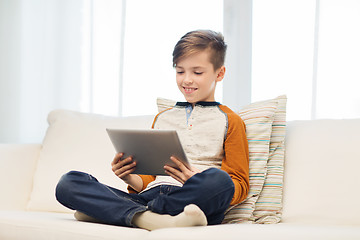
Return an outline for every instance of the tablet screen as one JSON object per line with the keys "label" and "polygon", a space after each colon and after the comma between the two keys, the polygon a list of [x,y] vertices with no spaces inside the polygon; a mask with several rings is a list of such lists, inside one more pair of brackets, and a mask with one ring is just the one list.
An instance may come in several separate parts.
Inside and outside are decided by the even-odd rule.
{"label": "tablet screen", "polygon": [[181,145],[177,132],[174,130],[158,130],[120,129],[106,129],[116,151],[124,153],[124,158],[131,155],[137,163],[136,170],[132,173],[136,174],[155,175],[167,175],[164,170],[164,165],[168,165],[176,167],[174,163],[170,159],[171,155],[176,157],[187,165],[188,161],[185,153]]}

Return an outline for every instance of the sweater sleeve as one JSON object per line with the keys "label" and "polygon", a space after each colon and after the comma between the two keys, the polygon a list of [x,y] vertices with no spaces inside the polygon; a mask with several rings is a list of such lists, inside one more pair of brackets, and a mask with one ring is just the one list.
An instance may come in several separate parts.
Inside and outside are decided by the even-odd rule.
{"label": "sweater sleeve", "polygon": [[[149,175],[139,175],[141,178],[143,182],[143,185],[142,190],[144,190],[150,182],[151,182],[155,180],[155,176]],[[138,192],[128,185],[128,187],[127,188],[129,193],[138,193]]]}
{"label": "sweater sleeve", "polygon": [[228,128],[224,145],[224,151],[225,153],[223,158],[222,163],[221,169],[227,172],[230,176],[235,186],[235,190],[231,205],[237,204],[244,200],[247,196],[249,189],[249,155],[248,144],[246,136],[246,129],[245,125],[243,121],[237,114],[233,112],[228,108],[222,105],[221,108],[227,114],[228,118]]}

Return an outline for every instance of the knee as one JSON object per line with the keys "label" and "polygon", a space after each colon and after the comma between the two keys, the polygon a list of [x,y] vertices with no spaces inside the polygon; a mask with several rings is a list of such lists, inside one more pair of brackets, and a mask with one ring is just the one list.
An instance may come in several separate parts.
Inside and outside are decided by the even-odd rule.
{"label": "knee", "polygon": [[206,184],[205,188],[219,188],[224,190],[226,189],[233,190],[234,188],[234,184],[229,174],[222,170],[215,168],[211,168],[206,170],[201,173],[203,176],[202,184]]}
{"label": "knee", "polygon": [[70,171],[62,176],[59,181],[56,187],[55,192],[56,199],[61,203],[64,204],[68,201],[71,196],[73,196],[73,191],[78,188],[77,184],[78,186],[82,181],[82,179],[86,178],[88,175],[84,173],[75,171]]}

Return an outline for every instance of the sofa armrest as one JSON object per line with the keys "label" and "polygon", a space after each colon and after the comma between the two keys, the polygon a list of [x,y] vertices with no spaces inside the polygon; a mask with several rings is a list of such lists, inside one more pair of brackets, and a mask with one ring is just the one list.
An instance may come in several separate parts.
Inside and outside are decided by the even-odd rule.
{"label": "sofa armrest", "polygon": [[25,210],[32,188],[34,174],[35,170],[41,147],[41,144],[0,144],[0,187],[1,191],[0,206],[0,210]]}

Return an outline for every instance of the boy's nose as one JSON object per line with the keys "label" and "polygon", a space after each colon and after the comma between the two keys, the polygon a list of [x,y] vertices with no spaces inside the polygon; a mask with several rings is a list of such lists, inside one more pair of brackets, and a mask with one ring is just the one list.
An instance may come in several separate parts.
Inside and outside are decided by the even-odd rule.
{"label": "boy's nose", "polygon": [[193,82],[192,78],[190,77],[192,76],[185,76],[184,81],[185,84],[192,84]]}

